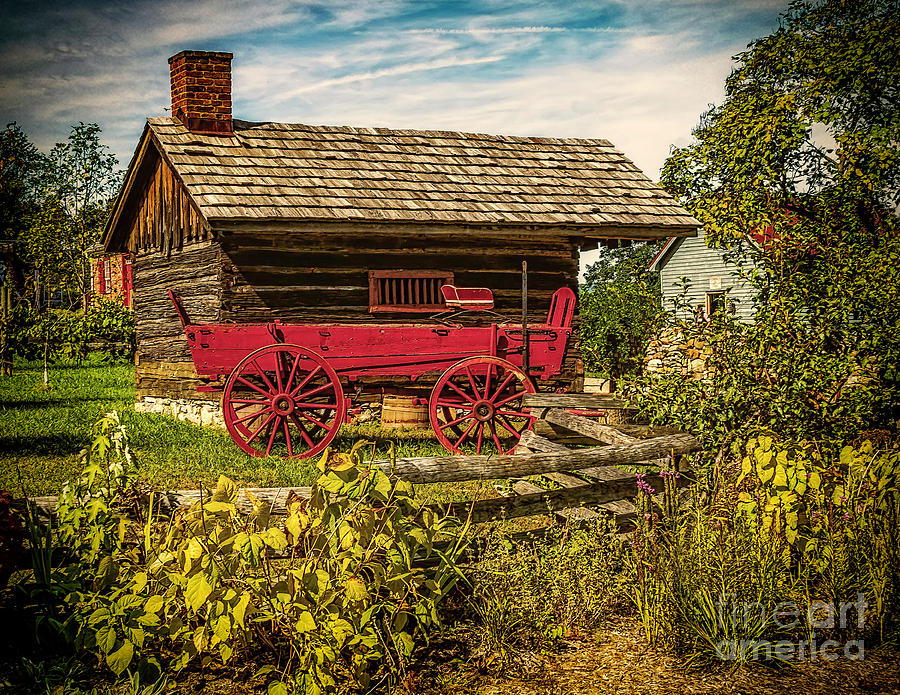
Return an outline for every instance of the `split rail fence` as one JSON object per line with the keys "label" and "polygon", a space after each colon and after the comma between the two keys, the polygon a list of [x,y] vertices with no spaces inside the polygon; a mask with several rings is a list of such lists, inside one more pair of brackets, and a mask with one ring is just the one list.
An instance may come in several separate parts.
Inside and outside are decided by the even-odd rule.
{"label": "split rail fence", "polygon": [[[457,455],[401,458],[373,463],[389,475],[416,483],[455,482],[478,480],[507,479],[513,481],[511,495],[441,506],[444,511],[471,519],[475,523],[552,513],[558,521],[576,522],[611,513],[620,527],[626,527],[634,517],[635,509],[629,500],[638,493],[635,473],[619,468],[626,465],[647,467],[646,481],[657,490],[663,488],[659,470],[678,470],[680,456],[700,449],[700,444],[691,434],[674,429],[624,424],[603,424],[583,415],[583,409],[621,411],[626,405],[611,396],[588,394],[529,394],[525,402],[539,418],[533,431],[524,433],[515,452],[510,455]],[[300,497],[310,497],[309,487],[249,488],[253,496],[270,504],[273,514],[284,514],[286,501],[291,493]],[[190,505],[201,499],[202,490],[179,490],[159,493],[157,499],[163,510],[171,512]],[[56,511],[57,497],[33,497],[32,501],[43,514],[50,516]],[[237,508],[248,512],[253,508],[250,501],[242,491],[237,498]],[[680,476],[680,484],[687,484],[689,476]]]}

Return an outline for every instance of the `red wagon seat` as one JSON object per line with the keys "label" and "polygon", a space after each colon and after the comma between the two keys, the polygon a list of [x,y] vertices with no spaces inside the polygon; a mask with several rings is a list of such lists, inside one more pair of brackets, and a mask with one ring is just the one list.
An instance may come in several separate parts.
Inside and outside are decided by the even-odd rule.
{"label": "red wagon seat", "polygon": [[491,310],[494,306],[494,298],[491,290],[487,288],[477,288],[457,287],[453,285],[442,285],[441,291],[446,304],[449,308],[467,310]]}

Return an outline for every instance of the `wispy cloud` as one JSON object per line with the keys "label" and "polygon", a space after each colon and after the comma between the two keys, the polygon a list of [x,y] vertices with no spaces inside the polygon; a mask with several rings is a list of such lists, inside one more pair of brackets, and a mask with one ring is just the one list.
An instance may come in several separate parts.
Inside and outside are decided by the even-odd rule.
{"label": "wispy cloud", "polygon": [[442,69],[491,63],[503,60],[504,56],[489,56],[480,58],[456,59],[446,59],[420,63],[408,64],[368,72],[346,75],[341,77],[324,80],[289,91],[278,95],[277,101],[285,101],[305,93],[332,87],[381,78]]}
{"label": "wispy cloud", "polygon": [[629,28],[601,27],[569,27],[547,26],[521,26],[523,27],[467,28],[425,28],[407,29],[400,33],[407,34],[481,35],[526,34],[565,33],[586,33],[629,32],[634,30]]}

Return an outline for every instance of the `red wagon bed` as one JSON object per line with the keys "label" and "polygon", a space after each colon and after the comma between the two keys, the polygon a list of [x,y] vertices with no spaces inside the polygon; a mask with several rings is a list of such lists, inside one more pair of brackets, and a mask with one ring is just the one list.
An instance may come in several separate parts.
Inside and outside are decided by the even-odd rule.
{"label": "red wagon bed", "polygon": [[[492,451],[507,453],[515,447],[522,432],[532,426],[534,419],[521,403],[523,394],[536,391],[532,378],[547,379],[560,373],[570,332],[576,297],[571,290],[563,287],[554,294],[546,322],[538,324],[497,324],[472,328],[445,322],[429,324],[296,324],[277,321],[264,324],[192,324],[176,295],[169,293],[183,324],[197,373],[214,381],[226,376],[221,401],[228,431],[242,450],[254,455],[284,454],[294,457],[309,457],[323,450],[336,436],[348,407],[342,385],[370,375],[407,376],[414,380],[426,374],[440,375],[429,399],[430,422],[441,443],[454,453],[471,444],[477,453]],[[462,308],[484,308],[485,295],[470,288],[452,288]]]}

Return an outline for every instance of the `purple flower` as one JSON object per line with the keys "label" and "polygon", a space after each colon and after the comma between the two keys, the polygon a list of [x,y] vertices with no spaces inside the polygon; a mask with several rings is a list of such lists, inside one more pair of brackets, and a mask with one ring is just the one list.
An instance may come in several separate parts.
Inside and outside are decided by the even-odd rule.
{"label": "purple flower", "polygon": [[843,520],[845,521],[849,521],[850,520],[850,516],[849,513],[845,513],[843,516]]}

